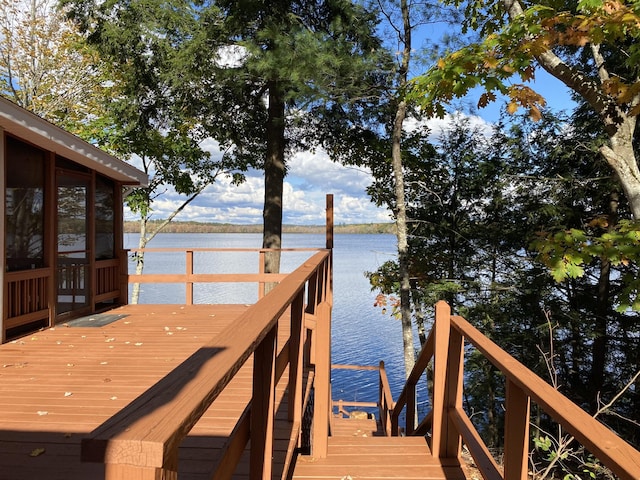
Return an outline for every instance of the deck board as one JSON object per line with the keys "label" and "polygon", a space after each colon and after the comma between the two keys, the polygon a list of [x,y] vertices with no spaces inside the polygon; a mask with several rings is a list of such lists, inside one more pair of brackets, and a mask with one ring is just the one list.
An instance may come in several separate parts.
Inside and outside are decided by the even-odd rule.
{"label": "deck board", "polygon": [[[100,479],[105,468],[100,464],[80,463],[80,440],[150,387],[216,335],[247,309],[248,305],[200,305],[187,307],[171,305],[130,305],[113,311],[127,316],[102,327],[68,327],[63,324],[51,329],[41,331],[0,346],[0,480],[14,480],[44,478],[51,480]],[[197,424],[183,443],[180,452],[180,479],[200,479],[214,467],[217,450],[221,449],[251,396],[251,359],[243,368]],[[278,402],[284,398],[284,391],[279,389]],[[281,328],[282,339],[287,332]]]}
{"label": "deck board", "polygon": [[[361,420],[339,419],[337,429],[334,428],[334,436],[329,437],[327,458],[320,459],[309,456],[298,456],[294,470],[293,480],[322,480],[329,479],[352,480],[380,480],[384,479],[427,480],[467,480],[468,476],[466,470],[457,465],[455,461],[450,461],[444,465],[432,456],[430,450],[424,437],[390,437],[362,434],[370,429]],[[353,422],[353,427],[344,425]]]}

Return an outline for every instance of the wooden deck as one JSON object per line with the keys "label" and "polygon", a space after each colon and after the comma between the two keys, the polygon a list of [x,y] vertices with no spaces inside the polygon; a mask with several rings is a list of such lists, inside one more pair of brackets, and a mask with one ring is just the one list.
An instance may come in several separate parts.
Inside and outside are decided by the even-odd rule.
{"label": "wooden deck", "polygon": [[[244,305],[186,306],[164,305],[131,305],[110,312],[125,317],[102,327],[72,327],[64,325],[42,331],[0,346],[0,479],[9,480],[45,478],[49,480],[98,479],[104,476],[104,465],[80,462],[80,440],[141,394],[218,333],[248,308]],[[208,474],[216,464],[217,452],[222,448],[251,396],[252,361],[249,360],[194,428],[181,446],[179,468],[180,478],[189,479],[212,478]],[[276,431],[275,450],[286,451],[289,435],[284,427]],[[248,468],[240,466],[237,473],[248,475]],[[285,393],[280,388],[276,401],[281,402]],[[280,337],[285,338],[287,334],[282,327]]]}
{"label": "wooden deck", "polygon": [[[109,312],[116,320],[103,326],[101,315],[42,331],[0,346],[0,480],[45,479],[49,480],[102,479],[105,474],[103,463],[81,463],[81,440],[167,374],[204,344],[212,339],[249,307],[242,305],[189,306],[173,305],[130,305]],[[294,461],[294,478],[421,478],[454,480],[465,478],[459,468],[440,466],[430,454],[425,439],[377,437],[375,420],[332,419],[332,436],[329,440],[328,457],[322,460],[300,455]],[[252,362],[250,359],[192,430],[180,447],[179,479],[210,479],[230,434],[251,397]],[[284,468],[287,451],[291,452],[291,432],[286,412],[276,414],[275,454],[273,478],[287,478]],[[232,478],[249,478],[248,449]],[[276,410],[287,403],[284,388],[279,387],[276,396]],[[286,339],[288,335],[285,327],[280,327],[279,338]]]}

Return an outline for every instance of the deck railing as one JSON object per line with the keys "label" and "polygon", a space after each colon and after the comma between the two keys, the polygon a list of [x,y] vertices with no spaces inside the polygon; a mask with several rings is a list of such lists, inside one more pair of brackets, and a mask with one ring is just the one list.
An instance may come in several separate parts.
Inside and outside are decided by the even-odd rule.
{"label": "deck railing", "polygon": [[377,408],[381,431],[385,435],[391,435],[391,423],[394,404],[384,362],[382,360],[378,366],[350,365],[334,364],[331,366],[332,370],[372,371],[378,371],[378,398],[376,402],[342,400],[344,399],[332,400],[332,413],[337,409],[337,414],[350,415],[346,409],[347,407],[366,408]]}
{"label": "deck railing", "polygon": [[[194,305],[194,285],[212,283],[256,283],[258,287],[258,299],[263,297],[266,283],[277,283],[288,275],[284,273],[264,273],[265,256],[268,252],[277,251],[273,249],[237,248],[146,248],[143,249],[130,249],[126,251],[128,255],[134,257],[138,254],[155,254],[159,253],[173,255],[184,255],[184,261],[185,269],[184,273],[155,273],[129,274],[127,278],[128,284],[160,284],[164,283],[181,284],[185,285],[185,305]],[[257,254],[256,273],[197,273],[195,266],[196,254],[206,255],[215,253],[230,254]],[[285,254],[293,252],[317,252],[317,248],[291,248],[276,250]]]}
{"label": "deck railing", "polygon": [[49,314],[49,303],[52,268],[40,268],[13,272],[5,272],[6,292],[4,300],[5,323],[3,333],[3,342],[5,330],[27,324],[31,322],[48,318]]}
{"label": "deck railing", "polygon": [[[304,406],[303,382],[305,370],[309,365],[305,361],[305,344],[310,334],[312,339],[308,355],[314,366],[314,418],[311,436],[314,456],[326,456],[330,401],[330,324],[332,297],[331,284],[331,251],[327,250],[315,254],[255,304],[249,307],[236,321],[134,401],[95,430],[82,444],[83,461],[106,463],[106,480],[135,478],[140,479],[177,478],[178,449],[182,440],[251,355],[253,355],[253,396],[250,404],[234,430],[214,478],[226,478],[239,459],[247,443],[251,441],[250,458],[251,478],[271,478],[273,457],[275,387],[288,364],[288,416],[294,431],[300,431]],[[278,322],[290,320],[290,337],[279,355],[276,346]],[[204,279],[187,272],[182,278],[188,282]],[[252,276],[258,282],[268,281],[264,276]],[[205,277],[209,281],[215,277]]]}
{"label": "deck railing", "polygon": [[[566,430],[620,479],[629,480],[640,480],[640,453],[508,354],[461,317],[452,315],[446,302],[438,302],[434,326],[410,376],[396,404],[392,417],[392,432],[398,435],[400,414],[404,409],[406,421],[405,429],[407,434],[423,435],[430,430],[432,454],[438,458],[459,459],[462,442],[466,445],[485,479],[527,480],[530,443],[529,427],[530,405],[533,401]],[[502,372],[506,381],[504,448],[504,466],[500,469],[462,407],[465,341],[471,344]],[[432,411],[415,427],[416,384],[432,359],[433,373]]]}

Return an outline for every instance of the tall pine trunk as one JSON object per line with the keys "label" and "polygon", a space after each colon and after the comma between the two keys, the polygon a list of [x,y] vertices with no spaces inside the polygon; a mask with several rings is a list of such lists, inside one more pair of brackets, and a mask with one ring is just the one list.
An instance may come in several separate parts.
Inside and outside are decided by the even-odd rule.
{"label": "tall pine trunk", "polygon": [[[269,96],[268,115],[266,132],[267,136],[267,149],[264,167],[265,183],[265,192],[263,214],[263,248],[280,249],[282,245],[281,239],[282,235],[283,201],[283,185],[285,173],[285,103],[277,81],[273,80],[269,82]],[[279,273],[280,267],[280,251],[268,252],[265,256],[265,273]]]}

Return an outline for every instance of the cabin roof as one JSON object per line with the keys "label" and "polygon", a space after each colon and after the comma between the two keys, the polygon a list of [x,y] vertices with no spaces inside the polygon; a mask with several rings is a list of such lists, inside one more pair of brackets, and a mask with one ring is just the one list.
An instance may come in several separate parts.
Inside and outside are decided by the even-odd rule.
{"label": "cabin roof", "polygon": [[27,141],[39,147],[56,153],[124,184],[144,186],[148,185],[148,178],[146,174],[129,164],[111,155],[91,144],[34,114],[12,102],[0,96],[0,128],[9,133]]}

